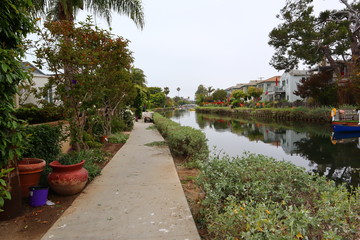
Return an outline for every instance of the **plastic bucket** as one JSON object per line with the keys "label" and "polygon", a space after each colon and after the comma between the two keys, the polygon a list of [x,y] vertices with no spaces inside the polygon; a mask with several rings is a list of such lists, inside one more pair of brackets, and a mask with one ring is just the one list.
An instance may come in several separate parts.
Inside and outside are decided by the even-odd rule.
{"label": "plastic bucket", "polygon": [[34,186],[29,188],[30,192],[29,204],[34,207],[42,206],[46,204],[48,193],[48,187]]}

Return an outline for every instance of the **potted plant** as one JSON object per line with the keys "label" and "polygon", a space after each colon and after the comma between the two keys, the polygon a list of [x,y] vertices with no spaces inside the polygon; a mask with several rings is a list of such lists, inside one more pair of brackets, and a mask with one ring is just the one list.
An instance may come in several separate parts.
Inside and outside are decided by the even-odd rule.
{"label": "potted plant", "polygon": [[23,158],[22,160],[18,162],[18,168],[19,172],[21,189],[22,197],[24,198],[29,196],[29,189],[30,187],[39,185],[40,177],[41,177],[41,173],[45,168],[46,164],[45,160],[37,158]]}
{"label": "potted plant", "polygon": [[83,166],[86,160],[82,160],[80,163],[65,165],[62,164],[58,161],[54,161],[49,164],[53,171],[48,175],[48,182],[52,190],[61,195],[71,195],[76,194],[82,191],[86,184],[88,180],[88,172]]}

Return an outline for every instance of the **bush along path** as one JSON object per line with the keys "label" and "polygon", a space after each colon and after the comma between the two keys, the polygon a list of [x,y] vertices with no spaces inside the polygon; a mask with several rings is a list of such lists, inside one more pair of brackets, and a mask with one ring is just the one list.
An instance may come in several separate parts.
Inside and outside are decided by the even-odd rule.
{"label": "bush along path", "polygon": [[[304,169],[284,161],[279,161],[262,155],[250,154],[232,158],[225,156],[213,156],[209,158],[203,158],[190,157],[184,166],[195,166],[201,169],[197,180],[199,195],[203,195],[199,206],[190,200],[189,202],[198,223],[198,228],[205,227],[208,231],[199,231],[204,239],[303,239],[360,239],[360,188],[349,189],[342,185],[336,186],[334,182],[313,174],[307,173]],[[166,131],[166,139],[173,153],[178,153],[170,146],[177,146],[169,135],[181,130],[181,126],[159,115],[155,115],[155,123],[158,128]],[[202,138],[203,144],[207,142]],[[188,146],[200,146],[191,144]]]}

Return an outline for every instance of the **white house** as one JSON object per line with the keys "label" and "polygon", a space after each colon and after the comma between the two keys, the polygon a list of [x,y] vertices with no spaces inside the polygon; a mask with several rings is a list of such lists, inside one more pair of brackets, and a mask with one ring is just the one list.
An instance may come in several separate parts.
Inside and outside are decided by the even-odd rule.
{"label": "white house", "polygon": [[263,91],[261,98],[262,101],[274,101],[275,99],[276,91],[276,86],[280,85],[279,84],[279,82],[280,76],[275,76],[257,83],[256,87],[259,88],[261,88]]}
{"label": "white house", "polygon": [[294,102],[298,100],[305,100],[300,97],[295,95],[293,92],[297,90],[297,86],[302,78],[306,78],[311,74],[306,70],[292,70],[288,72],[284,72],[280,78],[280,87],[277,91],[277,94],[281,96],[281,99],[285,99],[289,102]]}
{"label": "white house", "polygon": [[[23,64],[25,69],[29,70],[31,75],[32,75],[32,82],[33,80],[34,84],[32,87],[38,90],[43,87],[48,83],[48,79],[52,75],[46,74],[32,64],[28,62],[24,62]],[[39,99],[35,97],[35,95],[31,93],[31,94],[25,98],[22,104],[31,103],[38,105],[40,105],[38,102]],[[51,103],[53,103],[54,102],[53,95],[54,90],[52,88],[44,99]],[[20,94],[22,95],[26,95],[25,90],[20,90]]]}

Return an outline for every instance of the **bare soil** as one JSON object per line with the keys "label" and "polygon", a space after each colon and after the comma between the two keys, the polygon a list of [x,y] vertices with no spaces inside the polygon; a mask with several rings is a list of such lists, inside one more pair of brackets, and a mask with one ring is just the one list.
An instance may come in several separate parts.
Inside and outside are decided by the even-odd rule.
{"label": "bare soil", "polygon": [[[0,221],[0,240],[33,240],[40,239],[50,228],[63,213],[72,203],[76,198],[79,194],[74,195],[70,196],[62,196],[58,195],[50,190],[48,196],[48,200],[52,201],[56,205],[50,206],[33,207],[28,204],[28,199],[23,199],[23,209],[22,214],[18,217],[5,221]],[[106,143],[103,148],[109,155],[107,161],[100,167],[104,167],[106,164],[116,153],[124,144],[116,144]]]}
{"label": "bare soil", "polygon": [[174,161],[178,175],[180,180],[191,211],[201,238],[201,239],[208,240],[212,239],[201,221],[200,210],[201,212],[201,206],[200,202],[205,196],[203,191],[199,187],[196,183],[195,179],[199,174],[201,170],[194,168],[190,168],[184,167],[184,159],[174,157]]}

